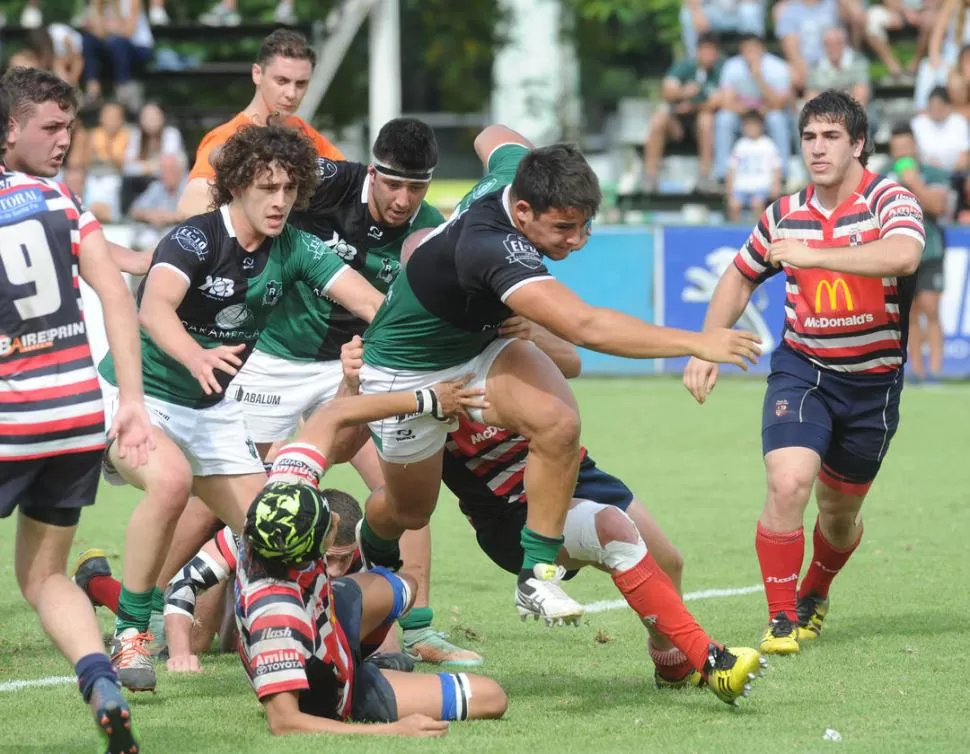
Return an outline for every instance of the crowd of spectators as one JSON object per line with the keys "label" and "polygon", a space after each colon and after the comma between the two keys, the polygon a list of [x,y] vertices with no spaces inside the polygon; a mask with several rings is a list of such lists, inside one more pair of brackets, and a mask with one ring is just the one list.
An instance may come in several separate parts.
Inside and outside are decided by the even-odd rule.
{"label": "crowd of spectators", "polygon": [[[805,101],[826,88],[844,89],[869,108],[874,132],[882,124],[886,142],[891,129],[904,125],[913,132],[919,161],[949,171],[962,189],[970,145],[970,0],[784,0],[771,4],[763,0],[685,0],[680,14],[684,57],[674,62],[661,83],[662,108],[651,117],[644,146],[643,187],[648,194],[665,189],[661,177],[665,150],[670,142],[690,141],[696,150],[699,174],[690,189],[705,193],[724,193],[729,216],[735,217],[741,209],[753,210],[791,184],[790,159],[797,144],[797,115]],[[909,87],[913,92],[908,115],[886,123],[874,105],[870,70],[874,61],[882,71],[876,83],[902,93]],[[890,34],[908,34],[913,55],[904,61],[890,42]],[[725,37],[734,41],[729,55],[721,44]],[[673,191],[684,191],[682,184],[674,184]],[[758,186],[750,182],[760,175]]]}

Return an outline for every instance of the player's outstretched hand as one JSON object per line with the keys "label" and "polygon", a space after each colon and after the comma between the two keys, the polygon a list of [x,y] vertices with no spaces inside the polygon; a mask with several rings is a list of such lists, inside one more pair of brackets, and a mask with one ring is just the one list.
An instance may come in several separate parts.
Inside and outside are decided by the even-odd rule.
{"label": "player's outstretched hand", "polygon": [[703,404],[710,393],[714,388],[719,374],[719,365],[693,357],[689,361],[683,375],[683,384],[697,402]]}
{"label": "player's outstretched hand", "polygon": [[242,365],[242,361],[238,355],[246,348],[245,344],[231,345],[221,345],[214,348],[201,350],[193,361],[188,366],[191,373],[197,380],[206,395],[221,393],[222,388],[213,372],[217,369],[231,376],[235,376]]}
{"label": "player's outstretched hand", "polygon": [[446,734],[449,726],[448,722],[436,720],[424,715],[415,713],[405,717],[391,725],[396,735],[411,737],[440,737]]}
{"label": "player's outstretched hand", "polygon": [[700,342],[695,356],[706,361],[721,363],[730,363],[740,367],[746,371],[748,367],[746,362],[755,363],[761,354],[760,348],[761,340],[751,332],[720,328],[701,333]]}
{"label": "player's outstretched hand", "polygon": [[474,377],[474,373],[466,373],[463,377],[438,383],[432,387],[438,398],[440,414],[445,418],[458,417],[471,418],[467,411],[474,408],[485,409],[490,407],[489,402],[484,398],[485,388],[466,388],[465,385]]}
{"label": "player's outstretched hand", "polygon": [[143,403],[121,399],[114,415],[108,434],[108,440],[116,442],[120,458],[126,459],[132,468],[137,468],[147,463],[149,453],[155,446],[152,434],[152,426]]}
{"label": "player's outstretched hand", "polygon": [[197,656],[193,654],[186,655],[172,656],[167,660],[166,666],[168,671],[174,673],[202,673],[202,667]]}
{"label": "player's outstretched hand", "polygon": [[532,321],[524,317],[517,315],[508,318],[501,323],[498,330],[500,336],[506,338],[516,338],[524,340],[534,341],[536,336],[536,327]]}
{"label": "player's outstretched hand", "polygon": [[351,390],[353,395],[360,391],[359,390],[360,385],[359,376],[360,371],[363,365],[363,343],[360,335],[354,335],[351,341],[344,343],[341,349],[341,362],[345,383]]}

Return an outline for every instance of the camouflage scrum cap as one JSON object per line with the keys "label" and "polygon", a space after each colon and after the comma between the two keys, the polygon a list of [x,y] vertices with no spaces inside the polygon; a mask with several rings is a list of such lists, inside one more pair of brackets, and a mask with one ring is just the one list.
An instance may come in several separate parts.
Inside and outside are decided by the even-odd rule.
{"label": "camouflage scrum cap", "polygon": [[279,482],[266,486],[254,501],[248,511],[243,534],[251,545],[255,555],[262,560],[285,566],[299,566],[325,555],[324,543],[330,527],[331,513],[328,500],[316,487],[288,482]]}

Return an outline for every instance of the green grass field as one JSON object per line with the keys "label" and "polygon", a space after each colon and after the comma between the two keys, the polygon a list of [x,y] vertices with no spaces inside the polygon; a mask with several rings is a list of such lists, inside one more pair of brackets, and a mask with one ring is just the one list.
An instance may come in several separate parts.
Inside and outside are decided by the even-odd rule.
{"label": "green grass field", "polygon": [[[901,428],[866,508],[864,543],[833,588],[831,611],[821,639],[794,658],[773,658],[767,675],[735,710],[705,691],[658,691],[653,687],[642,627],[630,610],[591,613],[584,627],[555,629],[518,621],[512,602],[513,580],[478,553],[472,533],[449,496],[442,497],[435,519],[432,598],[437,624],[486,656],[485,671],[500,680],[510,695],[510,710],[502,721],[453,724],[447,738],[430,742],[362,738],[338,744],[349,751],[528,752],[886,752],[965,752],[970,744],[967,726],[970,668],[966,647],[970,598],[966,535],[970,530],[967,385],[904,391]],[[704,408],[696,406],[675,380],[587,380],[575,384],[583,412],[585,442],[601,466],[624,479],[651,509],[686,556],[685,591],[750,586],[761,582],[752,542],[764,488],[759,439],[762,386],[758,381],[724,381]],[[206,656],[203,676],[171,676],[160,668],[157,694],[133,696],[132,705],[146,754],[318,752],[334,744],[310,738],[272,739],[235,656]],[[71,669],[53,652],[17,591],[12,570],[13,521],[0,527],[0,689],[0,752],[94,752],[94,728],[73,684],[10,690],[6,681],[68,675]],[[689,602],[697,618],[716,638],[729,644],[756,645],[767,617],[761,593]],[[97,506],[84,516],[75,549],[104,546],[116,567],[123,528],[136,496],[129,490],[105,489]],[[586,603],[620,597],[606,575],[589,572],[570,583],[569,592]],[[338,469],[327,482],[362,492],[352,472]],[[842,734],[841,744],[822,740],[827,727]]]}

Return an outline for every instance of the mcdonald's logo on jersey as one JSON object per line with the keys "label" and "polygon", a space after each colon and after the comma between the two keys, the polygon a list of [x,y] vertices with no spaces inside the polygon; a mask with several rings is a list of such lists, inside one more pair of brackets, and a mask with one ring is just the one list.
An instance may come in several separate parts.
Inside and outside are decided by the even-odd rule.
{"label": "mcdonald's logo on jersey", "polygon": [[853,300],[846,281],[841,277],[834,280],[835,281],[822,280],[817,284],[815,296],[815,313],[822,313],[823,292],[827,293],[828,311],[837,311],[838,297],[840,289],[845,299],[846,310],[850,312],[854,310]]}

